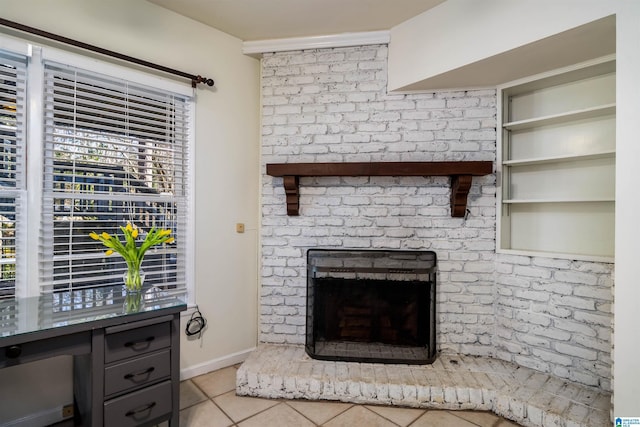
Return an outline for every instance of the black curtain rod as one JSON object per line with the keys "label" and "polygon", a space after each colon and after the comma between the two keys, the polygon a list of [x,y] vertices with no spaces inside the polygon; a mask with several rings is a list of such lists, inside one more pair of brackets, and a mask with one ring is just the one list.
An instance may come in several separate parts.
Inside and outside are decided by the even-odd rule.
{"label": "black curtain rod", "polygon": [[137,58],[99,47],[45,31],[1,18],[0,19],[0,25],[12,28],[27,33],[77,47],[132,63],[189,79],[191,80],[192,86],[194,89],[198,83],[204,83],[209,86],[213,86],[214,82],[212,79],[198,75],[195,75],[167,67]]}

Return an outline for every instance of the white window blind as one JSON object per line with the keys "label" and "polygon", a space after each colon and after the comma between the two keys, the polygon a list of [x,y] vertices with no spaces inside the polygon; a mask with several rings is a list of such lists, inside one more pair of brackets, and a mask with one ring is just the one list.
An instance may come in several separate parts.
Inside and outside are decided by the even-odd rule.
{"label": "white window blind", "polygon": [[21,208],[24,204],[25,136],[25,99],[26,77],[26,58],[21,55],[16,55],[6,51],[0,50],[0,252],[0,298],[15,296],[16,288],[16,254],[18,249],[17,240],[25,228],[21,218]]}
{"label": "white window blind", "polygon": [[103,245],[89,237],[90,232],[106,232],[123,238],[119,227],[131,223],[141,230],[141,237],[152,227],[171,229],[174,243],[149,249],[144,259],[145,283],[173,293],[183,293],[186,286],[188,150],[191,98],[52,62],[46,60],[44,68],[44,153],[42,215],[40,247],[41,283],[43,293],[122,284],[126,265],[118,253],[106,257]]}

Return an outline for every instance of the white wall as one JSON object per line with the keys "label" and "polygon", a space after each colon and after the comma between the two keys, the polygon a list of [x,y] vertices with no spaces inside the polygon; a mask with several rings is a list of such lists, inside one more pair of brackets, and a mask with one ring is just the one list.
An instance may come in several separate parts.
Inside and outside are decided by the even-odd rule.
{"label": "white wall", "polygon": [[640,157],[640,144],[638,144],[638,115],[640,111],[640,87],[637,82],[640,71],[640,51],[637,44],[640,39],[640,3],[620,1],[617,17],[617,117],[616,130],[617,146],[616,169],[616,256],[614,322],[614,351],[613,355],[614,371],[614,416],[639,416],[638,399],[640,395],[640,337],[638,331],[638,307],[640,300],[640,289],[638,275],[638,257],[640,253],[640,229],[638,225],[637,214],[640,210],[639,192],[635,175]]}
{"label": "white wall", "polygon": [[[229,356],[249,350],[257,344],[257,251],[259,120],[259,61],[241,54],[241,40],[143,1],[115,0],[58,0],[54,2],[35,0],[0,0],[0,9],[3,18],[174,68],[213,78],[216,83],[214,89],[204,87],[197,90],[195,166],[195,254],[195,278],[196,300],[209,325],[201,340],[182,340],[181,363],[183,374],[188,376],[208,371],[234,361]],[[235,233],[235,222],[246,223],[246,233]],[[0,389],[15,382],[6,382],[0,369]],[[0,27],[0,32],[11,33],[7,29]],[[28,399],[14,399],[18,404]],[[17,396],[15,387],[11,395]]]}
{"label": "white wall", "polygon": [[615,13],[615,1],[601,0],[492,0],[479,2],[474,0],[448,0],[438,6],[391,29],[391,40],[389,56],[389,90],[394,90],[502,53],[592,21]]}
{"label": "white wall", "polygon": [[637,140],[637,115],[640,110],[640,92],[636,78],[640,73],[640,51],[636,48],[640,35],[640,3],[621,0],[521,0],[517,2],[506,0],[493,0],[479,4],[473,0],[449,0],[436,8],[394,28],[391,34],[389,75],[390,87],[401,87],[563,31],[612,14],[616,14],[617,85],[616,94],[617,101],[616,224],[616,266],[614,298],[614,416],[638,416],[637,401],[640,391],[640,336],[637,332],[637,309],[640,298],[640,289],[637,285],[637,257],[640,252],[640,230],[637,225],[636,214],[640,209],[634,171],[640,158],[640,150]]}

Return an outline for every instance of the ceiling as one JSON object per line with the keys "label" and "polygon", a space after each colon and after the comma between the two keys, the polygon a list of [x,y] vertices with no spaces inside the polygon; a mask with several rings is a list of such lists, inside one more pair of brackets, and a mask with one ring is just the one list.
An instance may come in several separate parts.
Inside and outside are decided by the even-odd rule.
{"label": "ceiling", "polygon": [[203,23],[246,41],[327,35],[356,32],[387,30],[445,1],[446,0],[146,0],[152,3]]}

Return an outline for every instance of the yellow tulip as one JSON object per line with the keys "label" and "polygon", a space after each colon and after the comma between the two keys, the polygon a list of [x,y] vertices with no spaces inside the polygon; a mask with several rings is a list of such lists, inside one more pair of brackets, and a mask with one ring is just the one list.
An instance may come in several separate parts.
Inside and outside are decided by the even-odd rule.
{"label": "yellow tulip", "polygon": [[161,237],[171,234],[171,230],[169,229],[164,229],[160,231],[159,236]]}
{"label": "yellow tulip", "polygon": [[132,234],[132,236],[134,239],[137,238],[139,233],[138,234],[138,229],[136,228],[137,229],[133,229]]}
{"label": "yellow tulip", "polygon": [[109,234],[106,232],[102,232],[102,238],[106,240],[110,240],[111,238],[110,234]]}
{"label": "yellow tulip", "polygon": [[109,256],[113,254],[114,252],[114,251],[110,249],[106,251],[105,254],[107,256]]}
{"label": "yellow tulip", "polygon": [[168,239],[164,242],[167,243],[172,243],[176,240],[172,237]]}
{"label": "yellow tulip", "polygon": [[131,223],[127,223],[126,227],[124,228],[128,231],[131,232],[133,231],[133,227],[132,227]]}
{"label": "yellow tulip", "polygon": [[99,240],[99,236],[94,232],[91,232],[89,235],[92,239],[97,240]]}

